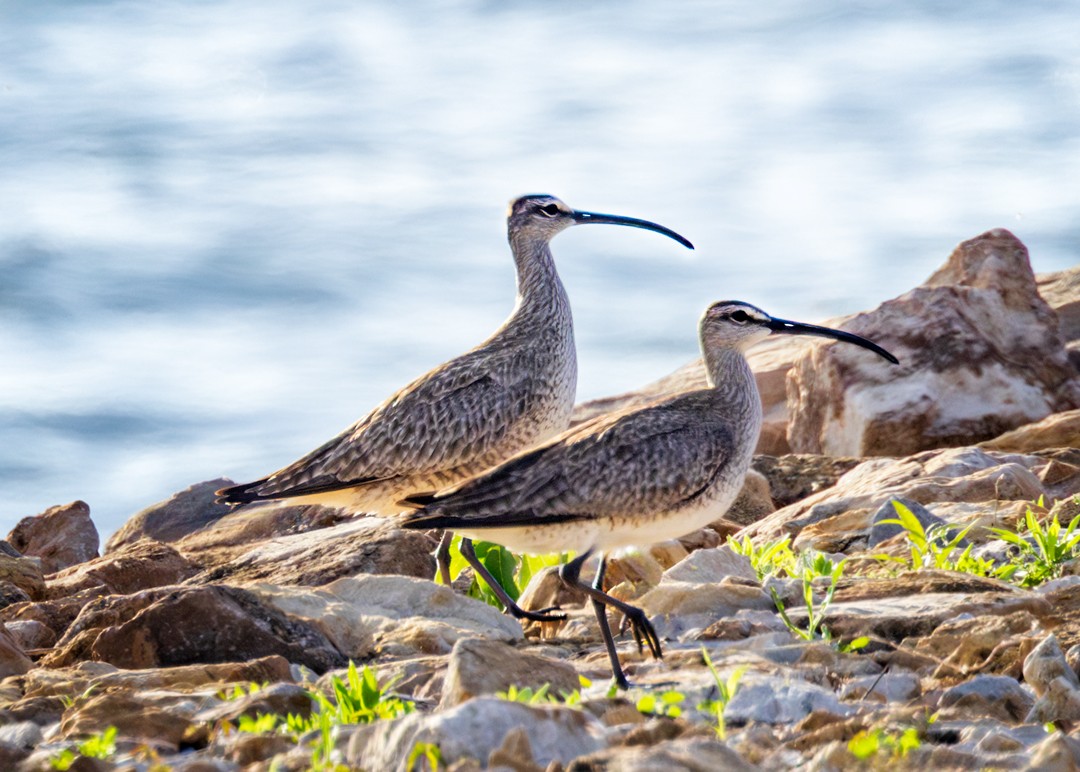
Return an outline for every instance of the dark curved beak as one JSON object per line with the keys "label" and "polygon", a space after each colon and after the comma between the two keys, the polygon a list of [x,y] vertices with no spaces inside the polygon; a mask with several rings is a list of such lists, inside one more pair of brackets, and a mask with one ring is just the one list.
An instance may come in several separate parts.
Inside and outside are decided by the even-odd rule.
{"label": "dark curved beak", "polygon": [[661,225],[642,219],[607,214],[579,211],[575,211],[571,214],[575,224],[587,224],[591,223],[620,225],[650,230],[664,235],[675,240],[689,249],[694,249],[693,245],[689,240],[677,233]]}
{"label": "dark curved beak", "polygon": [[888,351],[869,340],[854,334],[830,328],[775,318],[771,318],[765,325],[776,334],[810,335],[829,338],[854,344],[871,351],[894,364],[899,364],[898,359]]}

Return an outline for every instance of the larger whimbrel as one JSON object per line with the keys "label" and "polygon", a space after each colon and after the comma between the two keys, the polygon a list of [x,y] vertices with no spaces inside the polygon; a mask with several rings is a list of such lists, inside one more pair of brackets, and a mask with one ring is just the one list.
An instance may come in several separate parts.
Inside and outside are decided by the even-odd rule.
{"label": "larger whimbrel", "polygon": [[[693,249],[691,242],[661,225],[641,219],[573,210],[557,198],[547,195],[527,195],[512,201],[508,214],[508,237],[517,271],[517,301],[511,316],[489,339],[470,351],[439,366],[405,386],[335,438],[295,462],[260,480],[219,490],[219,501],[236,504],[282,500],[298,504],[321,504],[370,514],[394,514],[402,510],[398,503],[406,494],[440,489],[455,484],[568,427],[575,394],[577,368],[570,303],[556,270],[548,242],[569,226],[592,223],[630,226],[662,233]],[[461,550],[475,569],[487,578],[485,569],[475,558],[469,542]],[[440,572],[445,580],[447,539],[439,551]],[[534,619],[545,616],[524,613],[510,602],[509,609]]]}
{"label": "larger whimbrel", "polygon": [[[761,399],[743,351],[769,334],[802,334],[828,337],[862,346],[896,364],[897,359],[876,344],[850,333],[774,318],[746,302],[726,301],[710,305],[700,322],[700,336],[710,387],[669,398],[639,409],[599,416],[505,462],[495,468],[452,489],[432,495],[410,497],[406,502],[423,508],[402,518],[405,527],[449,529],[469,538],[488,540],[528,554],[575,551],[578,555],[559,570],[562,581],[585,592],[592,599],[617,684],[626,689],[627,682],[618,659],[604,608],[610,605],[625,614],[640,649],[644,640],[655,657],[661,656],[660,641],[643,611],[603,592],[604,553],[612,549],[680,537],[708,524],[727,510],[739,492],[752,459],[762,423]],[[581,567],[593,551],[601,553],[597,576],[592,587],[580,580]]]}

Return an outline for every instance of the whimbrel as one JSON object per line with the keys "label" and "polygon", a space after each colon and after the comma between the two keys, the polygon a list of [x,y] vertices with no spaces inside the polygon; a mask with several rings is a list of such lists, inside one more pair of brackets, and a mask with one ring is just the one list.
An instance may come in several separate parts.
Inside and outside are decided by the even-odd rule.
{"label": "whimbrel", "polygon": [[[851,333],[774,318],[754,306],[735,300],[710,305],[701,319],[699,333],[710,386],[631,410],[599,416],[512,458],[481,475],[437,494],[411,497],[404,502],[421,508],[403,517],[405,528],[446,528],[469,538],[493,541],[515,552],[540,553],[575,551],[578,556],[560,568],[561,581],[586,593],[595,609],[617,684],[627,688],[604,608],[612,606],[625,615],[640,650],[644,641],[655,658],[661,656],[660,640],[643,611],[603,592],[604,553],[613,549],[679,537],[705,526],[727,510],[741,489],[760,433],[762,414],[760,396],[743,351],[770,334],[820,335],[861,346],[896,364],[895,357],[872,342]],[[596,579],[591,586],[580,580],[582,565],[594,551],[601,555]]]}
{"label": "whimbrel", "polygon": [[[394,514],[403,510],[397,503],[408,494],[441,489],[468,478],[567,428],[575,396],[577,368],[570,303],[556,270],[549,243],[554,236],[574,224],[609,224],[636,227],[661,233],[692,249],[692,244],[674,231],[652,222],[629,217],[577,211],[550,195],[526,195],[511,202],[508,213],[508,237],[517,271],[517,298],[513,313],[491,337],[472,350],[437,367],[402,388],[345,431],[297,461],[264,478],[218,491],[220,502],[237,504],[285,500],[293,504],[321,504],[369,514]],[[468,542],[461,551],[486,581],[490,576],[476,558]],[[447,555],[449,542],[445,538],[438,553],[441,576],[448,582]],[[502,598],[512,612],[530,618],[551,618],[522,611],[508,598]]]}

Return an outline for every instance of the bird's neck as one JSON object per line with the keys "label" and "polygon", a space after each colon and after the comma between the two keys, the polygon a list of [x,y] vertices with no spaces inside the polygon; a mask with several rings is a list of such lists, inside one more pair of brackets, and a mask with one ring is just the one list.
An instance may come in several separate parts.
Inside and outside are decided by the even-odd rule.
{"label": "bird's neck", "polygon": [[727,409],[743,415],[749,420],[756,420],[760,424],[762,411],[760,396],[753,373],[745,356],[740,350],[733,348],[705,348],[704,357],[709,384],[713,389],[717,400],[725,405]]}
{"label": "bird's neck", "polygon": [[548,244],[532,242],[521,244],[511,238],[511,245],[517,269],[517,300],[513,316],[561,316],[569,314],[569,301],[564,288],[556,270],[554,260]]}

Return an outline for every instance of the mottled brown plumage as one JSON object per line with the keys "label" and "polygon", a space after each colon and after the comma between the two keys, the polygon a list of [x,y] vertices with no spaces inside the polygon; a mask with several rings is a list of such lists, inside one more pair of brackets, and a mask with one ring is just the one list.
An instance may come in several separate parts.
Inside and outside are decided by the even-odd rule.
{"label": "mottled brown plumage", "polygon": [[564,581],[586,592],[594,601],[617,682],[626,686],[602,606],[613,606],[626,614],[640,646],[644,641],[658,657],[661,643],[642,611],[603,593],[599,577],[591,588],[578,580],[582,564],[591,553],[679,537],[704,526],[724,514],[739,493],[760,434],[762,412],[759,394],[744,349],[772,333],[820,335],[854,343],[895,362],[892,356],[873,343],[848,333],[776,319],[753,306],[735,300],[713,304],[702,317],[700,335],[710,388],[659,400],[640,408],[595,418],[507,461],[479,476],[438,494],[411,500],[424,508],[404,517],[404,527],[450,529],[468,538],[494,541],[512,550],[534,553],[576,551],[579,556],[561,569]]}
{"label": "mottled brown plumage", "polygon": [[229,503],[287,500],[291,503],[318,503],[367,513],[390,514],[401,510],[397,503],[406,494],[439,489],[476,474],[568,426],[576,388],[576,361],[570,303],[555,268],[548,242],[562,230],[579,223],[604,223],[628,225],[661,232],[689,246],[686,240],[664,227],[642,220],[572,210],[553,196],[531,195],[512,201],[508,217],[508,235],[517,270],[517,303],[510,317],[490,338],[472,350],[436,368],[404,387],[338,436],[297,461],[261,480],[219,491],[220,500]]}

